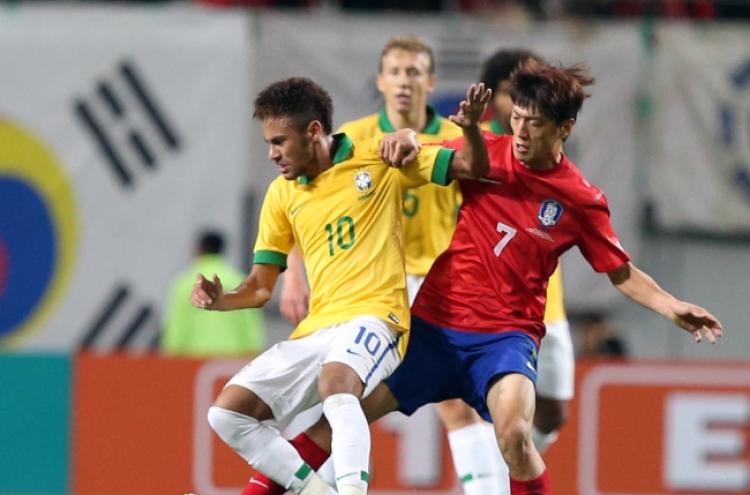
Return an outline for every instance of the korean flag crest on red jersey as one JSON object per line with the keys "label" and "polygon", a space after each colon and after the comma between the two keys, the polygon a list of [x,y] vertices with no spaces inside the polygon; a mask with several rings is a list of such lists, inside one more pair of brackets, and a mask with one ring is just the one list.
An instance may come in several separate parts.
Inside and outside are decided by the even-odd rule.
{"label": "korean flag crest on red jersey", "polygon": [[373,184],[370,172],[362,170],[357,172],[353,178],[353,180],[358,191],[362,192],[366,192],[373,187]]}
{"label": "korean flag crest on red jersey", "polygon": [[564,210],[563,206],[557,201],[549,199],[543,202],[540,208],[538,218],[544,227],[550,227],[555,225],[559,222]]}

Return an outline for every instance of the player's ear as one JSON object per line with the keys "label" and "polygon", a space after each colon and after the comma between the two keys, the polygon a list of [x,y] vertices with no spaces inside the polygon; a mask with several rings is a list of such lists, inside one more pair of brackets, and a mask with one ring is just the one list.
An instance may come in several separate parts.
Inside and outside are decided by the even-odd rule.
{"label": "player's ear", "polygon": [[436,76],[435,74],[431,74],[428,79],[428,92],[432,92],[435,89],[437,81]]}
{"label": "player's ear", "polygon": [[384,82],[382,72],[381,72],[377,74],[376,79],[376,85],[379,92],[384,93]]}
{"label": "player's ear", "polygon": [[575,124],[575,119],[569,119],[563,123],[559,129],[559,137],[564,141],[569,137]]}
{"label": "player's ear", "polygon": [[307,132],[310,139],[317,140],[321,137],[325,135],[323,127],[320,121],[314,120],[308,124]]}

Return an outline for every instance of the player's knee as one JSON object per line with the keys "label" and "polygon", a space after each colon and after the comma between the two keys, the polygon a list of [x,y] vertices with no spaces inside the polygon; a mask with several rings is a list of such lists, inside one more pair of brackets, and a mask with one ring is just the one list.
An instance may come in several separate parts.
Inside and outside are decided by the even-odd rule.
{"label": "player's knee", "polygon": [[436,407],[443,423],[448,431],[453,431],[460,428],[472,425],[481,421],[481,419],[475,411],[463,401],[459,399],[453,399],[437,404]]}
{"label": "player's knee", "polygon": [[324,367],[318,382],[318,388],[320,395],[323,400],[335,394],[350,394],[355,396],[361,398],[364,392],[364,385],[359,376],[352,368],[342,363],[326,363]]}
{"label": "player's knee", "polygon": [[256,420],[247,416],[224,409],[216,406],[211,406],[207,414],[207,418],[211,427],[224,442],[231,447],[234,448],[241,436],[243,431],[248,428],[252,428],[253,423],[259,424]]}
{"label": "player's knee", "polygon": [[521,418],[508,418],[495,424],[495,429],[499,447],[505,459],[517,459],[524,456],[527,450],[532,443],[531,432],[531,428],[527,421]]}

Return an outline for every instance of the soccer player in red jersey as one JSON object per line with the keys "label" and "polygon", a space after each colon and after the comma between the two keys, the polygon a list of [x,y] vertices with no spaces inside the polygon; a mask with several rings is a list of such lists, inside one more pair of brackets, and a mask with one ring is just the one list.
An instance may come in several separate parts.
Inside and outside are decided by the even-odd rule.
{"label": "soccer player in red jersey", "polygon": [[[461,398],[494,424],[498,445],[510,469],[512,495],[547,495],[551,492],[546,467],[531,439],[538,349],[545,332],[543,320],[547,282],[563,253],[576,245],[596,272],[606,273],[615,287],[638,303],[669,318],[699,341],[704,337],[714,344],[722,332],[720,322],[703,308],[677,299],[659,287],[648,275],[633,266],[611,227],[607,201],[602,191],[588,182],[562,152],[562,145],[571,132],[586,96],[585,87],[594,83],[580,66],[557,67],[530,60],[515,69],[511,82],[513,136],[484,134],[491,170],[483,181],[459,181],[464,200],[451,246],[434,263],[412,308],[412,326],[409,347],[402,365],[361,404],[369,422],[397,409],[409,415],[425,404]],[[323,420],[307,431],[308,437],[323,451],[330,450],[330,429]],[[397,165],[405,150],[402,143],[391,148],[387,139],[382,148],[386,158]],[[473,153],[485,153],[460,139],[443,145],[462,148],[465,159],[471,161]]]}

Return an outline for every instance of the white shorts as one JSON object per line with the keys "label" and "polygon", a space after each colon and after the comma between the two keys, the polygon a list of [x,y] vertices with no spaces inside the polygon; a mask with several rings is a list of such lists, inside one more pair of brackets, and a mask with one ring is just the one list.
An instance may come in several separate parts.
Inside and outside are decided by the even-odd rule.
{"label": "white shorts", "polygon": [[372,316],[362,316],[321,330],[299,339],[284,341],[275,345],[260,355],[229,380],[226,386],[237,385],[251,390],[271,408],[280,430],[284,430],[298,414],[321,402],[318,386],[318,380],[324,364],[331,362],[341,362],[354,370],[365,385],[364,397],[368,395],[378,384],[392,373],[401,362],[397,349],[399,334],[389,323]]}
{"label": "white shorts", "polygon": [[567,320],[562,320],[546,324],[546,335],[543,339],[538,358],[538,372],[536,388],[537,394],[542,397],[557,400],[571,400],[574,395],[575,369],[575,360],[574,349]]}
{"label": "white shorts", "polygon": [[406,278],[408,298],[410,307],[412,306],[415,299],[421,286],[425,280],[424,276],[411,275],[407,274]]}

